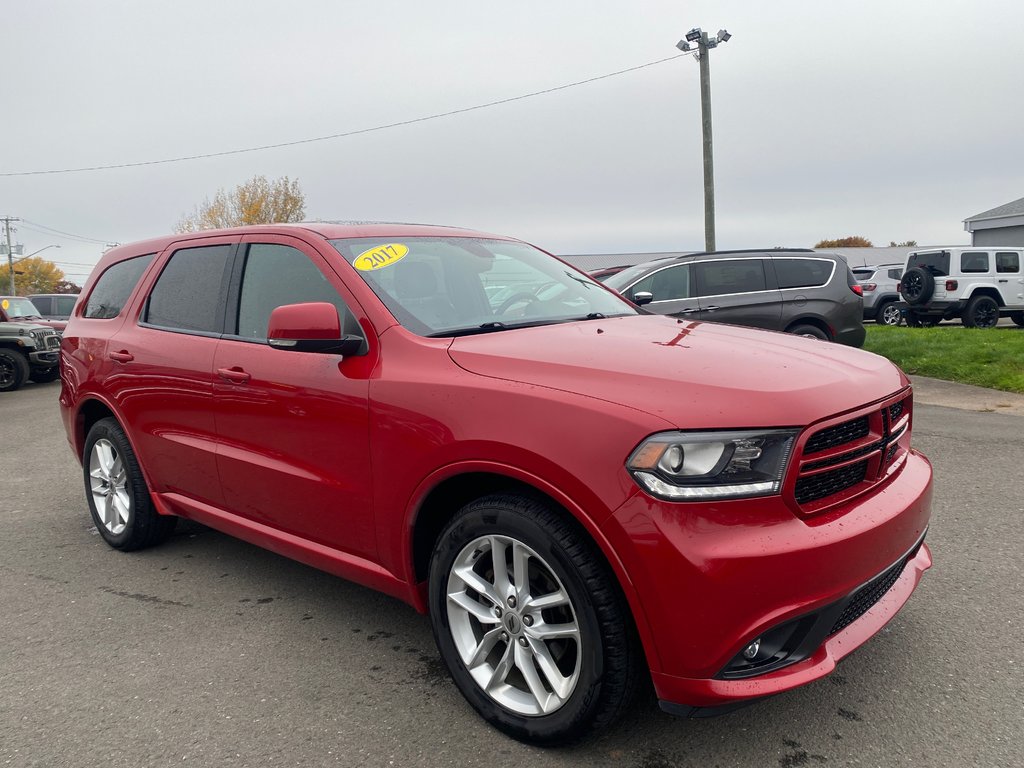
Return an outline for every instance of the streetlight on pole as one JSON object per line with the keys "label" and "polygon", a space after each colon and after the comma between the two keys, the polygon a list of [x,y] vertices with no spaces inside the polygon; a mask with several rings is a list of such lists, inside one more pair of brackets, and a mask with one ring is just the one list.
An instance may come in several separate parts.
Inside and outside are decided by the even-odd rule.
{"label": "streetlight on pole", "polygon": [[10,293],[12,296],[16,294],[14,265],[50,248],[60,248],[61,246],[57,244],[51,244],[26,255],[21,256],[17,259],[13,258],[13,246],[8,245],[9,286]]}
{"label": "streetlight on pole", "polygon": [[61,248],[61,245],[57,244],[51,244],[37,250],[29,254],[21,256],[13,261],[16,263],[36,255],[37,254],[50,248]]}
{"label": "streetlight on pole", "polygon": [[705,250],[713,252],[716,248],[713,156],[710,80],[708,51],[719,44],[727,42],[732,35],[722,28],[715,37],[710,37],[699,28],[692,28],[675,47],[684,52],[690,52],[696,44],[697,50],[694,54],[700,65],[700,80],[703,144],[704,193],[705,211]]}

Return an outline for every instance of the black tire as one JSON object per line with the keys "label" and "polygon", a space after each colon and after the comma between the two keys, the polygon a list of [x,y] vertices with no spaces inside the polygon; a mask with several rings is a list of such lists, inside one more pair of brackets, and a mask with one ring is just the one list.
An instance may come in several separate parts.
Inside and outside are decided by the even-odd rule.
{"label": "black tire", "polygon": [[29,365],[23,355],[13,350],[0,347],[0,392],[15,391],[24,385],[29,376]]}
{"label": "black tire", "polygon": [[919,305],[927,303],[935,292],[934,277],[930,271],[921,267],[911,267],[900,279],[900,292],[906,302],[911,305]]}
{"label": "black tire", "polygon": [[808,337],[812,337],[819,340],[830,341],[832,340],[827,332],[816,326],[808,324],[801,324],[789,328],[786,332],[796,335]]}
{"label": "black tire", "polygon": [[60,371],[59,366],[54,366],[50,368],[31,371],[30,376],[31,380],[37,383],[47,383],[60,379]]}
{"label": "black tire", "polygon": [[1013,323],[1020,327],[1024,327],[1024,311],[1015,311],[1011,312],[1009,316]]}
{"label": "black tire", "polygon": [[[460,692],[485,720],[513,738],[539,745],[569,744],[617,719],[633,699],[639,681],[642,657],[628,608],[601,553],[578,524],[559,515],[543,502],[513,495],[494,495],[468,503],[448,524],[438,538],[430,565],[430,611],[436,644]],[[533,650],[539,644],[567,678],[573,678],[572,688],[557,696],[554,710],[524,714],[506,703],[510,697],[540,702],[523,671],[527,668],[553,692],[557,689]],[[523,605],[508,597],[502,613],[501,581],[494,573],[494,541],[504,541],[505,553],[528,551]],[[512,657],[493,692],[487,692],[463,660],[460,644],[485,643],[485,626],[500,636],[473,668],[487,679]],[[578,639],[536,640],[529,634],[552,624],[578,627]],[[473,590],[453,571],[459,562],[480,576],[494,597]],[[461,586],[460,596],[475,600],[488,615],[485,621],[450,597],[453,582]],[[558,592],[568,597],[565,606],[528,610],[532,600]],[[514,565],[508,565],[509,577],[504,580],[513,596],[517,591]],[[531,660],[519,667],[520,654]]]}
{"label": "black tire", "polygon": [[999,316],[999,304],[989,295],[977,295],[971,298],[962,316],[962,322],[965,327],[985,329],[994,327],[998,324]]}
{"label": "black tire", "polygon": [[878,308],[875,317],[875,323],[883,325],[894,326],[899,325],[901,319],[901,312],[897,302],[893,301],[888,301],[882,303]]}
{"label": "black tire", "polygon": [[[86,494],[91,515],[99,533],[111,547],[124,551],[137,550],[158,544],[171,535],[177,522],[177,517],[160,515],[153,506],[147,485],[130,444],[116,418],[105,418],[96,422],[89,431],[85,443],[82,462]],[[106,506],[102,513],[97,507],[97,499]]]}

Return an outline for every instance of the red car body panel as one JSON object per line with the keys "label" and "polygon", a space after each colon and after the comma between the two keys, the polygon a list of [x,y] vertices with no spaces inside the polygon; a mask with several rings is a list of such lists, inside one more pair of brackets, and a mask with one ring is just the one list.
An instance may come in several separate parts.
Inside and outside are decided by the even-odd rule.
{"label": "red car body panel", "polygon": [[[415,564],[414,534],[425,499],[446,480],[481,473],[509,478],[545,494],[576,518],[605,555],[630,605],[660,699],[704,707],[780,692],[821,676],[879,629],[907,599],[931,560],[926,546],[919,549],[892,590],[862,617],[826,640],[810,659],[743,681],[715,677],[761,631],[836,602],[905,556],[927,530],[932,473],[926,460],[910,449],[910,427],[894,444],[895,460],[870,481],[815,509],[795,503],[793,489],[804,466],[794,458],[780,495],[754,499],[681,503],[658,500],[640,489],[624,466],[632,450],[652,433],[680,430],[798,427],[797,456],[811,433],[896,401],[909,404],[909,382],[898,368],[870,353],[783,334],[644,315],[567,323],[455,338],[422,338],[403,328],[327,239],[359,237],[493,237],[466,230],[406,225],[317,225],[249,227],[198,237],[174,236],[108,251],[82,291],[86,298],[107,265],[125,258],[156,252],[125,309],[114,320],[87,319],[81,300],[63,338],[61,410],[72,449],[81,460],[87,421],[102,407],[124,424],[160,512],[188,517],[282,554],[396,596],[425,612],[423,579]],[[244,242],[291,244],[307,253],[349,306],[367,336],[368,354],[349,357],[294,353],[233,339],[168,332],[140,324],[145,300],[170,252],[180,245]]]}

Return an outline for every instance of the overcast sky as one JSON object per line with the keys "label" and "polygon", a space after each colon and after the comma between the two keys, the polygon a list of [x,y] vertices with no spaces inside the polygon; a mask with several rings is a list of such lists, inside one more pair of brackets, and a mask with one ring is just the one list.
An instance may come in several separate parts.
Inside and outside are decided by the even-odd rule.
{"label": "overcast sky", "polygon": [[[270,2],[266,0],[25,1],[5,3],[0,28],[3,87],[0,174],[148,161],[312,138],[396,122],[542,90],[673,56],[676,42],[693,26],[734,36],[711,54],[719,247],[809,246],[821,238],[859,234],[881,245],[910,238],[924,244],[967,243],[962,219],[1024,196],[1024,43],[1024,2],[931,0],[612,2],[600,0]],[[492,108],[347,138],[209,159],[94,172],[0,177],[0,214],[25,218],[16,235],[27,253],[57,243],[46,253],[80,284],[104,246],[42,233],[38,225],[100,241],[125,242],[167,233],[198,201],[258,174],[297,177],[305,193],[308,218],[406,221],[453,224],[520,237],[560,254],[700,249],[704,243],[698,63],[686,56],[628,74]]]}

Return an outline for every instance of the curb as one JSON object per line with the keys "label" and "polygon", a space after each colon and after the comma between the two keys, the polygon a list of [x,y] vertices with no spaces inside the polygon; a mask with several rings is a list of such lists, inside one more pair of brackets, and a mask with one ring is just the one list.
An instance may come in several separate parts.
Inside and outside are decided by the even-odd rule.
{"label": "curb", "polygon": [[936,405],[970,411],[1003,413],[1015,416],[1024,416],[1024,395],[915,375],[909,377],[912,383],[914,392],[914,400],[916,404]]}

